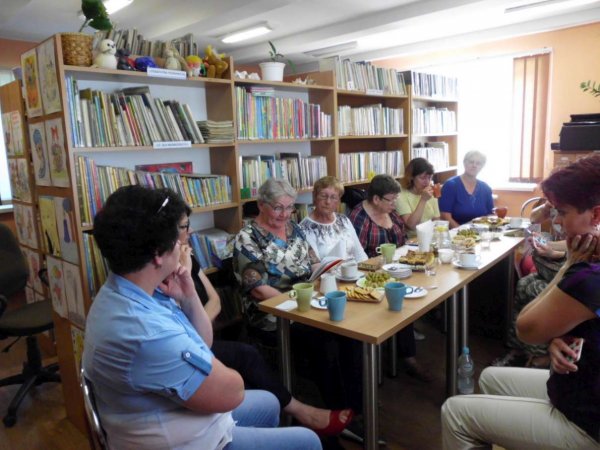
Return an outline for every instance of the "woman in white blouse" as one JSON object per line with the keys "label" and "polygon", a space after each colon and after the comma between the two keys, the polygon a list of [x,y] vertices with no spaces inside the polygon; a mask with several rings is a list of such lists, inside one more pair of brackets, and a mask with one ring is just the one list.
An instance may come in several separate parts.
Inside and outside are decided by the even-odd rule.
{"label": "woman in white blouse", "polygon": [[337,213],[344,190],[342,183],[333,176],[327,176],[318,180],[313,187],[313,200],[316,208],[299,225],[304,232],[308,241],[320,259],[329,256],[341,257],[345,259],[354,258],[358,263],[368,258],[358,239],[355,229],[349,219],[345,215]]}

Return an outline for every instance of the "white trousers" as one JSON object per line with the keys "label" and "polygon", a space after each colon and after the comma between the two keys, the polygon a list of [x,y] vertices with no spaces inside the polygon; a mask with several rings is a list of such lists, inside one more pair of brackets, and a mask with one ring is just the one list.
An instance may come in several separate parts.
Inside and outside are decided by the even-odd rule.
{"label": "white trousers", "polygon": [[462,395],[447,399],[442,408],[442,426],[443,446],[444,450],[469,449],[491,449],[493,443],[508,449],[522,450],[529,449],[549,450],[554,449],[581,449],[589,450],[600,449],[600,444],[590,437],[587,433],[571,422],[560,412],[551,405],[546,390],[546,382],[549,377],[549,370],[507,367],[488,367],[482,373],[479,380],[481,395]]}

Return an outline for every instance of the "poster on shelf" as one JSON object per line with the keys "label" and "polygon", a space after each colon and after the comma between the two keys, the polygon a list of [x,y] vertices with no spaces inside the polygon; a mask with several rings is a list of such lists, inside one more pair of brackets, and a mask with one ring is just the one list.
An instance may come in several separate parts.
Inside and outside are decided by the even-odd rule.
{"label": "poster on shelf", "polygon": [[41,257],[38,252],[25,247],[21,247],[22,252],[28,265],[29,275],[27,285],[31,287],[36,291],[40,293],[44,292],[43,284],[38,274],[42,266]]}
{"label": "poster on shelf", "polygon": [[13,204],[13,210],[18,240],[22,244],[32,248],[38,248],[38,243],[36,229],[36,223],[33,206],[18,204]]}
{"label": "poster on shelf", "polygon": [[57,314],[58,314],[62,317],[67,318],[68,311],[67,307],[64,284],[64,274],[61,260],[48,255],[47,260],[47,264],[50,294],[53,308]]}
{"label": "poster on shelf", "polygon": [[25,92],[25,100],[28,117],[36,117],[41,115],[43,111],[40,89],[36,49],[35,48],[26,52],[21,55],[21,62],[23,81]]}
{"label": "poster on shelf", "polygon": [[68,318],[75,324],[83,328],[85,327],[85,311],[83,301],[84,298],[82,289],[81,280],[79,274],[79,267],[67,262],[63,262],[64,288],[68,311]]}
{"label": "poster on shelf", "polygon": [[17,158],[15,159],[9,159],[9,175],[13,199],[31,203],[32,200],[28,166],[28,161],[24,158]]}
{"label": "poster on shelf", "polygon": [[61,118],[45,121],[46,144],[52,185],[60,187],[69,187],[69,178],[67,168],[67,161],[64,143],[64,136]]}
{"label": "poster on shelf", "polygon": [[19,111],[13,111],[2,114],[2,123],[6,152],[8,156],[22,156],[24,151],[23,135],[22,120]]}
{"label": "poster on shelf", "polygon": [[54,197],[50,196],[41,196],[38,198],[41,224],[42,239],[46,253],[56,256],[61,256],[60,240],[58,234],[55,208]]}
{"label": "poster on shelf", "polygon": [[38,68],[39,72],[40,88],[44,113],[48,114],[61,111],[61,103],[58,85],[56,64],[54,38],[50,38],[37,47]]}
{"label": "poster on shelf", "polygon": [[56,221],[57,228],[60,244],[60,252],[63,259],[70,262],[77,264],[79,261],[77,243],[75,239],[74,213],[70,199],[62,197],[54,197]]}
{"label": "poster on shelf", "polygon": [[44,122],[40,122],[29,125],[29,133],[32,152],[32,156],[34,167],[34,174],[37,185],[47,186],[51,186],[50,170],[47,151]]}
{"label": "poster on shelf", "polygon": [[81,366],[84,344],[84,333],[85,332],[74,326],[71,326],[71,332],[73,352],[74,359],[76,366],[76,372],[79,380],[81,370]]}

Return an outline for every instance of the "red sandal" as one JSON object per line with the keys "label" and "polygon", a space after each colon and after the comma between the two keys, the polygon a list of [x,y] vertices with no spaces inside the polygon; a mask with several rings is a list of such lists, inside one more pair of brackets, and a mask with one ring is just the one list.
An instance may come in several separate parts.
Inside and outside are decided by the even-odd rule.
{"label": "red sandal", "polygon": [[[328,426],[320,429],[313,429],[317,435],[321,437],[334,436],[340,434],[351,422],[354,416],[354,411],[351,409],[347,409],[343,410],[332,410],[330,413]],[[341,417],[342,413],[348,410],[348,414],[346,420],[342,420]]]}

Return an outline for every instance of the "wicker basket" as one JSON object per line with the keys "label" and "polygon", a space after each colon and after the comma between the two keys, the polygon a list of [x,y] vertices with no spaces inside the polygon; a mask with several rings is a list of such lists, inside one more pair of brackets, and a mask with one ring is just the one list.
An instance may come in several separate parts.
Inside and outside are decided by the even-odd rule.
{"label": "wicker basket", "polygon": [[83,66],[87,67],[92,65],[92,48],[93,36],[82,33],[62,33],[61,36],[63,55],[63,61],[65,65]]}

